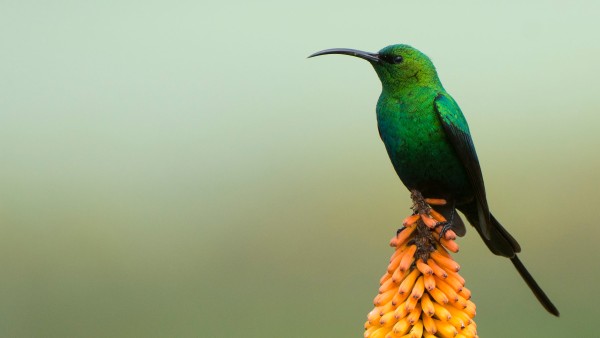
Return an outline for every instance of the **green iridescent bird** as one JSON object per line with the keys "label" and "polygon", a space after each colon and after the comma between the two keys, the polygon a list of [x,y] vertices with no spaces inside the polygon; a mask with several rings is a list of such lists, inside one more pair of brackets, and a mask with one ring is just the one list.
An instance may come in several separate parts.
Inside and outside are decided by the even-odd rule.
{"label": "green iridescent bird", "polygon": [[466,232],[464,224],[455,209],[461,211],[475,228],[489,249],[495,254],[509,258],[522,277],[546,310],[558,317],[559,312],[535,281],[516,255],[521,249],[517,242],[491,214],[488,207],[482,174],[467,122],[455,100],[446,92],[439,79],[434,65],[425,54],[408,45],[393,45],[384,48],[377,53],[371,53],[350,49],[330,49],[317,52],[309,57],[330,54],[341,54],[355,56],[366,60],[373,66],[383,86],[376,109],[379,134],[384,143],[395,170],[406,187],[420,191],[424,197],[443,198],[449,202],[442,212],[449,221],[444,230],[451,229],[462,237]]}

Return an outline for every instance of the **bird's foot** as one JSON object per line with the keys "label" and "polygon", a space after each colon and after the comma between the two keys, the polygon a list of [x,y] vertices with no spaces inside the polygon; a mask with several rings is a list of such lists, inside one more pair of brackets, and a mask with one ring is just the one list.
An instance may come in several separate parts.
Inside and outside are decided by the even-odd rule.
{"label": "bird's foot", "polygon": [[[443,221],[443,222],[438,223],[436,227],[441,227],[439,234],[439,238],[440,240],[443,238],[449,239],[451,238],[446,238],[446,234],[447,234],[450,229],[451,231],[452,226],[451,222],[447,221]],[[457,237],[453,236],[455,237],[451,239],[455,239]]]}
{"label": "bird's foot", "polygon": [[[396,246],[414,233],[416,233],[414,240],[420,248],[418,251],[422,257],[428,257],[428,253],[432,251],[427,248],[435,248],[438,243],[446,249],[452,252],[458,252],[458,246],[454,240],[456,237],[456,232],[452,229],[454,224],[454,211],[449,215],[448,219],[443,215],[432,208],[432,206],[441,206],[445,205],[449,202],[445,199],[433,198],[424,198],[422,194],[416,190],[411,190],[411,197],[413,201],[413,214],[403,220],[403,227],[398,230],[395,237],[390,242],[390,246]],[[454,203],[450,200],[453,209]]]}

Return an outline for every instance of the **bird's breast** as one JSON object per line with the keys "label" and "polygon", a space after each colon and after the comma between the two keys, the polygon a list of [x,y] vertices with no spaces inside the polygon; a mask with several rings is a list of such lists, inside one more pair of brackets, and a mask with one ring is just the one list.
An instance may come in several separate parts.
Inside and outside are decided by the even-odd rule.
{"label": "bird's breast", "polygon": [[379,131],[391,161],[398,175],[404,184],[410,189],[418,189],[425,193],[430,190],[435,194],[447,195],[448,191],[453,195],[462,194],[468,187],[465,171],[448,140],[433,104],[436,92],[429,95],[413,96],[397,98],[384,97],[383,93],[377,106],[377,118]]}

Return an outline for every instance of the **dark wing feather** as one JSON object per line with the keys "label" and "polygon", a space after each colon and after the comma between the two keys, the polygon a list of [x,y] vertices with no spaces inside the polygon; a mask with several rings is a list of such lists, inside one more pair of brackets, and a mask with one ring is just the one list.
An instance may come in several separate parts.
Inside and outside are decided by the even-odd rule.
{"label": "dark wing feather", "polygon": [[467,123],[459,107],[456,103],[448,94],[439,93],[434,102],[434,106],[448,139],[452,145],[465,169],[476,199],[478,212],[479,224],[482,234],[486,239],[490,239],[491,225],[490,216],[481,169],[471,136],[470,135]]}

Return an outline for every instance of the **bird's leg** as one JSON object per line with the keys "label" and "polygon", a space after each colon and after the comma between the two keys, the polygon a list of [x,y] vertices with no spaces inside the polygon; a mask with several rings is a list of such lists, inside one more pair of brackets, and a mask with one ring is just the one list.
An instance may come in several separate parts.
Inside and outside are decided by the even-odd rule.
{"label": "bird's leg", "polygon": [[438,226],[442,226],[439,236],[440,239],[444,238],[445,235],[447,231],[451,230],[453,223],[456,211],[455,206],[455,202],[456,201],[452,200],[452,204],[450,216],[448,220],[443,222],[439,222]]}

